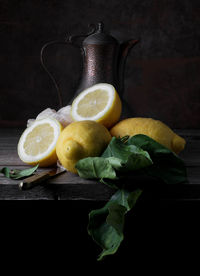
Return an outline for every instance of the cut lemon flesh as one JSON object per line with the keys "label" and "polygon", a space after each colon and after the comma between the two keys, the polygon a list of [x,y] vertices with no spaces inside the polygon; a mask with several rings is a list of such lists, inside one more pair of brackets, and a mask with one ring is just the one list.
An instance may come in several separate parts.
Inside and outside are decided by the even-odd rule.
{"label": "cut lemon flesh", "polygon": [[111,84],[103,83],[99,83],[85,90],[78,95],[73,101],[71,111],[71,115],[74,121],[91,120],[101,123],[107,127],[110,127],[115,124],[118,120],[121,114],[121,101],[118,94],[115,89]]}
{"label": "cut lemon flesh", "polygon": [[26,139],[24,143],[24,150],[27,155],[32,156],[37,156],[40,154],[45,153],[48,149],[49,145],[51,145],[53,141],[54,135],[54,131],[53,127],[48,124],[49,123],[44,123],[44,124],[36,126],[32,131],[28,133]]}
{"label": "cut lemon flesh", "polygon": [[61,132],[62,128],[61,124],[57,120],[50,118],[44,118],[46,119],[37,120],[29,127],[24,131],[20,138],[18,145],[18,154],[21,160],[26,163],[33,165],[39,163],[39,166],[49,166],[56,163],[57,159],[56,152],[55,147],[56,149],[56,143]]}

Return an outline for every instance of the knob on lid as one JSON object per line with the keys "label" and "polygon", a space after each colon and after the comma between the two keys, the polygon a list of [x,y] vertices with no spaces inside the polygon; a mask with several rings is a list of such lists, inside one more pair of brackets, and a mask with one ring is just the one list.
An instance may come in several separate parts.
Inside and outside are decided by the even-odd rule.
{"label": "knob on lid", "polygon": [[83,44],[85,46],[91,44],[99,44],[97,45],[106,44],[118,44],[118,42],[115,38],[108,34],[104,32],[104,26],[102,22],[99,22],[96,27],[96,32],[90,35],[86,38],[84,39]]}

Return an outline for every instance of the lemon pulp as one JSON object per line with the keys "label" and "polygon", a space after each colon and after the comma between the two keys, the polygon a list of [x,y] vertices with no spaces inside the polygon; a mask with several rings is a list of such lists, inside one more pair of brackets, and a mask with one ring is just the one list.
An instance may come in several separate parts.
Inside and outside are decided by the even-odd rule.
{"label": "lemon pulp", "polygon": [[[91,92],[89,93],[81,100],[80,101],[77,108],[77,112],[79,115],[84,117],[87,118],[95,116],[100,112],[105,109],[106,106],[108,102],[109,96],[108,98],[108,93],[106,90],[98,89]],[[90,106],[89,110],[88,107],[88,106]]]}
{"label": "lemon pulp", "polygon": [[24,144],[24,150],[27,155],[30,155],[35,156],[39,154],[43,153],[47,150],[49,146],[53,141],[54,133],[54,129],[47,123],[45,124],[36,126],[31,132],[27,135],[26,140]]}

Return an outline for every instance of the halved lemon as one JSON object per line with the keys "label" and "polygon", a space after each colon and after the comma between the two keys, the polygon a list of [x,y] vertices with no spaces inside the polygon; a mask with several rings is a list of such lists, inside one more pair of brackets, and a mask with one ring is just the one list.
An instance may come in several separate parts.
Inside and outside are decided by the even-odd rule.
{"label": "halved lemon", "polygon": [[18,154],[20,159],[25,163],[31,165],[35,165],[39,163],[39,167],[47,167],[52,165],[56,163],[58,159],[56,153],[56,143],[61,132],[63,127],[61,125],[58,121],[52,118],[44,118],[46,119],[37,120],[29,127],[24,131],[19,140],[18,145]]}
{"label": "halved lemon", "polygon": [[98,122],[102,124],[106,127],[109,128],[115,124],[119,119],[121,114],[122,106],[120,98],[118,94],[113,85],[106,83],[99,83],[85,90],[78,95],[74,100],[72,104],[71,111],[71,115],[74,121],[92,120]]}

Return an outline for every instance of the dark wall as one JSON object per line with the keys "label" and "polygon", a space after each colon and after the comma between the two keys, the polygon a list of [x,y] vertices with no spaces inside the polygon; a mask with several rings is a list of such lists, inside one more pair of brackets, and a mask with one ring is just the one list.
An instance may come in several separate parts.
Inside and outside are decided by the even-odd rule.
{"label": "dark wall", "polygon": [[[39,112],[48,107],[58,109],[58,100],[55,88],[48,76],[41,67],[40,60],[40,51],[43,44],[51,40],[63,38],[70,34],[79,34],[88,32],[88,24],[103,21],[106,29],[110,31],[114,36],[126,39],[133,38],[140,38],[140,43],[133,48],[127,60],[125,75],[125,90],[124,97],[130,104],[133,116],[141,116],[152,117],[163,121],[174,128],[199,128],[200,124],[200,2],[188,0],[131,0],[103,0],[99,1],[51,0],[0,0],[0,126],[24,126],[27,119],[35,117]],[[81,73],[81,56],[79,50],[70,46],[51,46],[46,53],[46,62],[58,81],[63,95],[65,106],[70,101],[77,86]]]}

